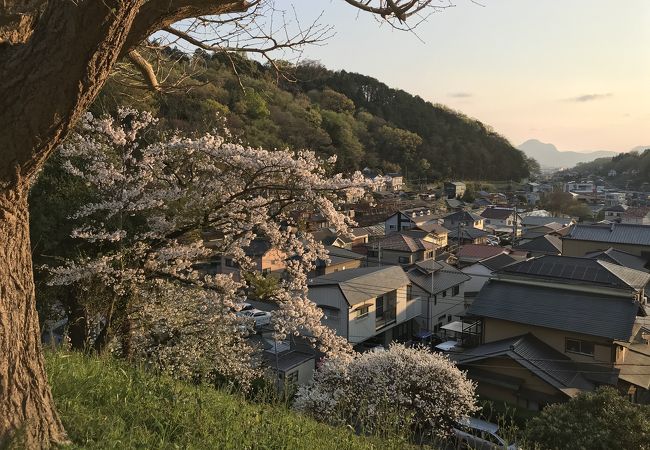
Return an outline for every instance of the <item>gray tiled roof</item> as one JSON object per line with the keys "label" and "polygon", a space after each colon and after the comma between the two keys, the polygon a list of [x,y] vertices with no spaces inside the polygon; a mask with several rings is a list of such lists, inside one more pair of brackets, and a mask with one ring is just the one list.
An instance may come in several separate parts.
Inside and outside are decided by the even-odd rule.
{"label": "gray tiled roof", "polygon": [[517,250],[525,250],[529,252],[553,254],[560,254],[562,250],[562,243],[560,238],[550,235],[542,235],[516,247]]}
{"label": "gray tiled roof", "polygon": [[630,338],[639,306],[632,299],[582,292],[573,290],[550,288],[493,280],[489,280],[481,290],[468,310],[468,314],[549,328],[626,341]]}
{"label": "gray tiled roof", "polygon": [[489,219],[504,220],[513,215],[513,209],[511,208],[491,207],[487,207],[480,215],[483,217]]}
{"label": "gray tiled roof", "polygon": [[629,253],[615,249],[610,247],[610,248],[604,251],[598,251],[585,254],[585,257],[596,259],[620,265],[626,267],[647,272],[648,271],[645,267],[647,263],[645,259]]}
{"label": "gray tiled roof", "polygon": [[350,305],[354,305],[386,292],[395,290],[408,284],[409,280],[401,267],[397,266],[387,266],[385,267],[370,267],[344,270],[314,278],[309,281],[310,288],[312,287],[338,285],[345,298]]}
{"label": "gray tiled roof", "polygon": [[576,224],[573,229],[564,239],[571,240],[582,240],[609,243],[631,244],[636,245],[650,246],[650,226],[646,225],[622,224],[602,224],[586,225]]}
{"label": "gray tiled roof", "polygon": [[[334,246],[324,246],[327,252],[330,260],[329,265],[334,265],[345,263],[354,260],[361,260],[365,258],[365,256],[361,254],[342,248]],[[322,267],[328,265],[324,260],[319,259],[316,262],[317,267]]]}
{"label": "gray tiled roof", "polygon": [[[479,238],[484,237],[489,235],[489,233],[483,230],[477,228],[471,227],[463,227],[460,234],[462,237],[462,239],[474,240]],[[458,231],[456,227],[451,229],[451,230],[448,236],[451,239],[458,239]]]}
{"label": "gray tiled roof", "polygon": [[443,262],[437,262],[441,267],[433,272],[421,270],[420,268],[411,269],[407,274],[410,281],[418,286],[430,294],[434,294],[441,292],[471,279],[468,275]]}
{"label": "gray tiled roof", "polygon": [[[529,370],[537,376],[558,389],[566,389],[571,388],[581,390],[592,390],[595,386],[592,378],[598,378],[598,382],[616,383],[617,371],[604,366],[599,366],[577,363],[562,353],[554,349],[531,334],[524,335],[484,344],[451,357],[460,365],[468,364],[472,362],[497,357],[506,357],[510,358]],[[602,372],[595,377],[595,372]]]}
{"label": "gray tiled roof", "polygon": [[503,268],[501,272],[507,274],[522,275],[528,278],[535,278],[556,280],[560,282],[574,284],[589,284],[624,289],[631,288],[637,290],[644,288],[650,281],[650,274],[611,263],[590,258],[552,255],[545,255],[539,257],[519,262]]}
{"label": "gray tiled roof", "polygon": [[500,254],[480,261],[480,265],[481,264],[491,270],[494,271],[498,270],[504,267],[518,261],[514,258],[505,253]]}

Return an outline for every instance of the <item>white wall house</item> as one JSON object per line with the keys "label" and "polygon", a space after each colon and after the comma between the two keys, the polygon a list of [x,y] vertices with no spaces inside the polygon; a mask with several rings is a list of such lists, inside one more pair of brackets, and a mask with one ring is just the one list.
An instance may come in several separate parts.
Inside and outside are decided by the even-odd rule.
{"label": "white wall house", "polygon": [[393,340],[399,337],[409,338],[413,333],[413,320],[420,312],[420,300],[412,295],[409,288],[409,279],[401,268],[396,266],[370,267],[342,271],[315,278],[309,281],[309,299],[323,309],[325,316],[323,323],[336,331],[338,335],[345,337],[351,344],[359,344],[371,339],[383,345],[387,345]]}
{"label": "white wall house", "polygon": [[407,274],[411,282],[412,295],[421,299],[421,311],[417,321],[421,329],[425,329],[434,333],[439,332],[442,326],[457,320],[457,316],[463,314],[466,308],[465,299],[465,283],[470,280],[469,276],[456,269],[445,262],[429,260],[417,264],[415,268],[411,269]]}

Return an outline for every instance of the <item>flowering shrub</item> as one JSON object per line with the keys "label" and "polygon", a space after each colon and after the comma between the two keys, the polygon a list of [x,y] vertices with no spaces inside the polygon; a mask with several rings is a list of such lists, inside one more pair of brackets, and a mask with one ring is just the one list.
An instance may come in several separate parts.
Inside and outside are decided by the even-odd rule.
{"label": "flowering shrub", "polygon": [[66,171],[82,179],[94,194],[95,201],[81,206],[71,219],[79,223],[72,236],[94,245],[95,256],[80,256],[49,269],[53,285],[88,284],[88,279],[104,284],[111,291],[110,300],[100,314],[105,331],[120,329],[127,345],[122,345],[122,354],[145,356],[149,362],[180,376],[194,376],[212,369],[246,379],[245,372],[253,367],[251,353],[235,314],[238,297],[248,283],[223,274],[209,275],[196,269],[198,263],[208,261],[215,255],[229,255],[243,271],[259,274],[244,249],[258,236],[266,238],[286,259],[286,274],[272,294],[278,308],[272,322],[278,339],[288,334],[305,334],[328,355],[346,355],[351,351],[347,342],[321,323],[322,311],[307,299],[307,274],[318,258],[327,258],[323,247],[300,228],[296,217],[318,211],[341,233],[348,233],[351,220],[336,210],[338,203],[354,201],[365,193],[359,172],[350,179],[327,175],[326,167],[334,161],[322,161],[312,152],[269,151],[228,143],[223,137],[208,134],[198,138],[165,136],[149,113],[121,110],[116,118],[96,118],[89,114],[60,149]]}
{"label": "flowering shrub", "polygon": [[423,430],[431,427],[436,435],[443,436],[448,432],[451,422],[474,412],[478,409],[474,392],[476,386],[446,357],[429,351],[423,348],[407,348],[400,344],[392,344],[387,351],[374,351],[361,354],[350,360],[328,360],[319,368],[312,385],[300,387],[293,407],[321,421],[337,424],[346,423],[352,426],[371,431],[381,430],[385,423]]}

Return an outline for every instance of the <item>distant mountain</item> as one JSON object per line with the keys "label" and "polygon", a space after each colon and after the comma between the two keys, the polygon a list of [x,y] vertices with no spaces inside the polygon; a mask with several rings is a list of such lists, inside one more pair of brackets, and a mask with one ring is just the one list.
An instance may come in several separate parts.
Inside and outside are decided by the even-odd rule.
{"label": "distant mountain", "polygon": [[523,151],[526,155],[535,159],[539,162],[540,166],[544,168],[565,168],[572,167],[581,162],[589,162],[599,158],[616,156],[619,153],[612,151],[596,151],[588,152],[560,151],[552,144],[544,143],[535,139],[531,139],[516,147]]}

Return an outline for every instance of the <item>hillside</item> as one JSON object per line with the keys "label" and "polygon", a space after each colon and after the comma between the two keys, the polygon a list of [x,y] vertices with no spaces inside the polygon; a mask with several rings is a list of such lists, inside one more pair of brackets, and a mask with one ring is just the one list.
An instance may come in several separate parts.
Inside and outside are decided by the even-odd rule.
{"label": "hillside", "polygon": [[538,161],[541,167],[546,168],[567,168],[575,166],[579,163],[592,161],[598,158],[612,157],[618,154],[612,151],[596,151],[588,152],[560,151],[552,144],[541,142],[535,139],[531,139],[516,147],[525,153],[528,157],[533,158]]}
{"label": "hillside", "polygon": [[578,174],[583,177],[592,176],[598,176],[606,179],[616,186],[632,189],[642,189],[647,190],[650,183],[650,145],[644,151],[635,151],[620,154],[612,158],[600,158],[591,162],[579,164],[567,172]]}
{"label": "hillside", "polygon": [[443,179],[451,177],[463,179],[517,180],[526,177],[529,172],[525,156],[489,126],[442,106],[432,104],[401,90],[392,89],[375,79],[363,75],[331,71],[313,62],[284,68],[295,81],[286,81],[270,68],[240,55],[212,56],[199,52],[192,56],[173,54],[177,61],[169,68],[178,80],[186,76],[184,83],[192,85],[190,90],[179,89],[158,96],[133,87],[116,77],[109,82],[93,108],[93,112],[105,112],[124,104],[150,110],[173,128],[196,132],[205,131],[221,126],[224,118],[228,129],[244,143],[271,148],[312,149],[323,156],[338,155],[337,170],[347,172],[367,167],[384,172],[401,172],[409,178]]}
{"label": "hillside", "polygon": [[240,397],[207,387],[196,387],[164,377],[158,377],[107,358],[93,358],[74,353],[55,352],[47,354],[47,367],[57,407],[74,448],[102,449],[107,448],[132,449],[167,449],[184,448],[207,449],[354,449],[405,448],[404,442],[365,438],[354,435],[347,429],[329,427],[292,412],[282,405],[257,404],[247,402]]}

